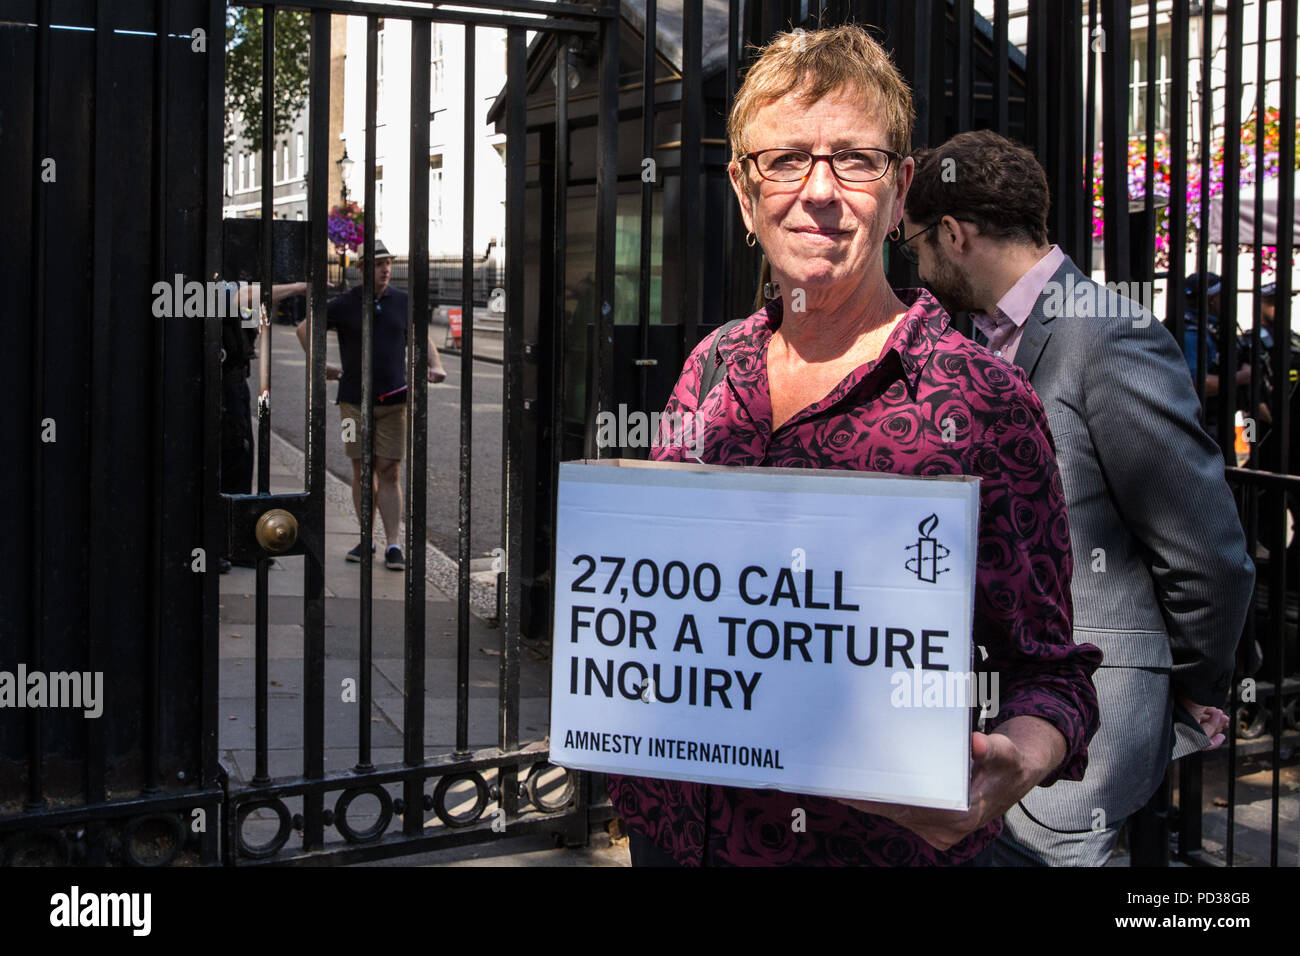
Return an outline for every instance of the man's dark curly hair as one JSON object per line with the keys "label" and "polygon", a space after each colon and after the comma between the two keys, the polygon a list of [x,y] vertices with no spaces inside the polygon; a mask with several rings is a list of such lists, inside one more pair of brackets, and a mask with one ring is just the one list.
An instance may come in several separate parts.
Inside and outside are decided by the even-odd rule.
{"label": "man's dark curly hair", "polygon": [[[982,235],[1040,246],[1047,245],[1046,223],[1050,200],[1046,174],[1031,151],[989,130],[962,132],[937,147],[914,150],[915,175],[906,199],[907,216],[914,222],[925,227],[947,215],[976,224]],[[937,235],[933,230],[924,237],[932,244],[937,243]]]}

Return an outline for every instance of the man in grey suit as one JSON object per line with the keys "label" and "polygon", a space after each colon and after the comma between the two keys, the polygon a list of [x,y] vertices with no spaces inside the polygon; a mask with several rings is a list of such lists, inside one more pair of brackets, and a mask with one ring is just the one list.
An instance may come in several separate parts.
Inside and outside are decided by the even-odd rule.
{"label": "man in grey suit", "polygon": [[1235,653],[1253,588],[1254,573],[1218,449],[1198,423],[1198,401],[1178,344],[1148,310],[1092,281],[1045,235],[1049,196],[1045,175],[1032,153],[992,132],[963,133],[934,149],[919,151],[904,219],[905,237],[897,248],[918,263],[920,277],[949,312],[969,310],[987,348],[1024,370],[1045,406],[1065,489],[1074,563],[1072,590],[1075,639],[1100,647],[1105,659],[1095,675],[1101,726],[1090,747],[1085,779],[1034,790],[1010,811],[993,859],[1003,865],[1103,865],[1114,850],[1124,819],[1144,805],[1162,783],[1169,760],[1222,743]]}

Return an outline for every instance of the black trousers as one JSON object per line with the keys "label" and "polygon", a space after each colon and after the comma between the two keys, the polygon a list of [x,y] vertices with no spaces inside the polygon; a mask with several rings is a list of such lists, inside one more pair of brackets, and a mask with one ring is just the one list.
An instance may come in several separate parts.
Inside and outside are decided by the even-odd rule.
{"label": "black trousers", "polygon": [[674,859],[655,845],[650,839],[634,829],[628,829],[631,863],[632,867],[681,867]]}
{"label": "black trousers", "polygon": [[243,374],[226,372],[223,376],[222,391],[220,491],[225,494],[249,494],[252,490],[253,460],[253,435],[251,421],[251,402],[247,378]]}

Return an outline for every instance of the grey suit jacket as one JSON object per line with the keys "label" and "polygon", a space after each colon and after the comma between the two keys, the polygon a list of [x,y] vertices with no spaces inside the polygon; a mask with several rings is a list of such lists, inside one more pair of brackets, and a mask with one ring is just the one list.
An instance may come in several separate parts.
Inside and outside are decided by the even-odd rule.
{"label": "grey suit jacket", "polygon": [[1189,717],[1175,725],[1173,697],[1187,697],[1201,704],[1225,706],[1237,647],[1253,588],[1254,572],[1218,448],[1198,423],[1198,402],[1181,352],[1169,331],[1148,311],[1090,280],[1067,257],[1040,297],[1024,327],[1014,360],[1028,375],[1046,410],[1064,485],[1074,560],[1072,591],[1075,641],[1098,645],[1105,658],[1095,677],[1102,724],[1091,746],[1085,779],[1036,789],[1021,803],[1036,819],[1058,830],[1088,829],[1099,807],[1112,822],[1143,806],[1161,782],[1168,762],[1209,743]]}

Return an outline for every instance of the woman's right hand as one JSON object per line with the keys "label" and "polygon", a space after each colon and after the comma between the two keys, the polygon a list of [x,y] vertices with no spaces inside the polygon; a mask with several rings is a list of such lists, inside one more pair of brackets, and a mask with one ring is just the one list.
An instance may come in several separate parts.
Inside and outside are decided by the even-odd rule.
{"label": "woman's right hand", "polygon": [[327,363],[325,367],[325,376],[327,381],[332,381],[337,380],[341,377],[342,369],[338,366]]}

